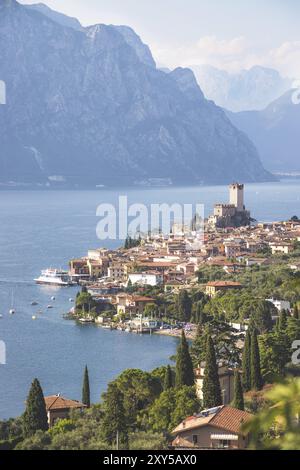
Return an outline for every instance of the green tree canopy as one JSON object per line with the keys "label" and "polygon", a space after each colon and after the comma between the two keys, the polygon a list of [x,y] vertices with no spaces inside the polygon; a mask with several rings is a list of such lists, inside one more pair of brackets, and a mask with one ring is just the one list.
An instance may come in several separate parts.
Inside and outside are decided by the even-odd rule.
{"label": "green tree canopy", "polygon": [[165,433],[171,430],[172,413],[173,413],[176,403],[176,396],[175,389],[174,388],[163,391],[160,395],[149,408],[148,416],[146,420],[154,431],[164,432]]}
{"label": "green tree canopy", "polygon": [[176,361],[175,376],[175,384],[177,388],[184,386],[193,386],[195,382],[194,375],[193,365],[191,357],[189,351],[189,346],[185,336],[184,330],[182,331],[181,341],[177,349]]}
{"label": "green tree canopy", "polygon": [[208,336],[207,341],[206,351],[205,368],[203,384],[203,406],[207,409],[218,406],[222,405],[222,400],[220,383],[219,379],[218,370],[214,345],[211,336]]}
{"label": "green tree canopy", "polygon": [[85,404],[89,409],[90,405],[90,390],[89,377],[88,368],[86,365],[84,372],[83,384],[82,391],[82,403]]}
{"label": "green tree canopy", "polygon": [[246,335],[243,352],[242,363],[242,367],[243,375],[242,380],[243,384],[243,388],[246,392],[251,390],[251,333],[249,329],[248,328]]}
{"label": "green tree canopy", "polygon": [[169,364],[166,369],[164,380],[164,390],[167,390],[173,387],[173,375],[172,370]]}
{"label": "green tree canopy", "polygon": [[133,429],[136,425],[138,414],[152,403],[158,397],[162,390],[162,384],[160,378],[152,375],[151,373],[145,372],[138,369],[127,369],[119,375],[117,379],[113,382],[118,388],[123,396],[123,404],[128,425]]}
{"label": "green tree canopy", "polygon": [[25,437],[29,437],[35,434],[38,430],[45,431],[48,429],[48,421],[47,417],[46,406],[42,389],[38,379],[34,379],[31,386],[26,402],[26,408],[23,417],[23,431]]}
{"label": "green tree canopy", "polygon": [[178,294],[176,306],[178,311],[178,319],[184,322],[186,322],[190,321],[192,308],[192,303],[187,291],[185,290],[181,290],[179,294]]}
{"label": "green tree canopy", "polygon": [[172,412],[170,425],[172,429],[176,427],[186,418],[200,411],[200,403],[196,395],[195,387],[184,386],[179,389],[175,391],[175,406]]}
{"label": "green tree canopy", "polygon": [[102,422],[102,431],[104,439],[109,445],[117,444],[117,439],[122,447],[126,448],[128,444],[128,426],[125,414],[124,404],[124,398],[119,388],[113,383],[109,383],[107,391],[103,396],[103,408],[104,414]]}
{"label": "green tree canopy", "polygon": [[298,420],[294,418],[300,415],[300,379],[292,379],[285,383],[276,385],[272,390],[267,393],[266,397],[271,405],[264,409],[249,422],[244,425],[244,431],[252,434],[252,444],[255,449],[288,450],[300,449],[300,430]]}
{"label": "green tree canopy", "polygon": [[234,379],[234,394],[233,407],[243,411],[244,409],[244,402],[243,391],[240,373],[237,369],[235,372]]}
{"label": "green tree canopy", "polygon": [[261,390],[262,386],[263,386],[263,382],[261,374],[260,353],[259,348],[257,334],[256,330],[253,330],[251,336],[251,389],[254,390]]}

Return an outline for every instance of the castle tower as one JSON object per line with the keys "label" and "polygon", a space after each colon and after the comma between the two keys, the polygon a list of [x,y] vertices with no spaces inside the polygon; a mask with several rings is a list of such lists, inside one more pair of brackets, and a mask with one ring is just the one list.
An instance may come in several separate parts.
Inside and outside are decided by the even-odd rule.
{"label": "castle tower", "polygon": [[230,185],[230,204],[234,205],[237,209],[238,212],[241,212],[245,210],[244,201],[244,184],[234,183]]}

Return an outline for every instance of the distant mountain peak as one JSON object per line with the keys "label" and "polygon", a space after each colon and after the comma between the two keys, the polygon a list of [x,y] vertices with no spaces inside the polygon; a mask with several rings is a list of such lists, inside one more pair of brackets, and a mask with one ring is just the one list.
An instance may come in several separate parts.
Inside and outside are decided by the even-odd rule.
{"label": "distant mountain peak", "polygon": [[87,34],[90,39],[94,39],[104,28],[109,28],[111,25],[112,31],[118,31],[125,40],[128,45],[134,49],[141,62],[151,67],[156,67],[156,65],[150,50],[148,46],[142,42],[141,38],[137,35],[133,29],[128,26],[122,25],[118,26],[112,25],[96,24],[84,28],[77,19],[51,9],[46,5],[42,3],[37,3],[39,4],[26,5],[26,8],[36,11],[46,16],[52,20],[63,26],[72,28],[78,31],[87,31]]}
{"label": "distant mountain peak", "polygon": [[204,99],[204,96],[197,82],[195,75],[191,69],[179,67],[168,74],[175,79],[181,91],[190,99],[194,100]]}
{"label": "distant mountain peak", "polygon": [[64,14],[51,9],[46,4],[42,3],[38,3],[36,4],[25,5],[25,7],[31,10],[37,11],[42,14],[46,16],[52,20],[63,26],[72,28],[79,31],[83,30],[83,27],[77,18],[70,17]]}
{"label": "distant mountain peak", "polygon": [[192,67],[198,82],[206,97],[212,100],[218,105],[224,108],[235,112],[251,110],[262,110],[270,103],[291,88],[292,80],[281,76],[278,71],[267,67],[256,65],[248,70],[242,70],[237,73],[230,73],[224,70],[218,69],[209,65],[197,66]]}
{"label": "distant mountain peak", "polygon": [[139,58],[144,64],[155,68],[156,65],[149,47],[142,42],[141,38],[137,35],[133,29],[127,26],[121,25],[119,26],[115,26],[119,33],[121,33],[127,44],[134,48],[136,53]]}
{"label": "distant mountain peak", "polygon": [[300,105],[294,104],[293,99],[294,90],[289,90],[267,106],[264,110],[258,111],[248,111],[236,113],[227,113],[234,125],[248,135],[256,145],[259,151],[264,164],[270,171],[281,172],[300,172],[300,163],[298,146],[299,136],[300,110]]}

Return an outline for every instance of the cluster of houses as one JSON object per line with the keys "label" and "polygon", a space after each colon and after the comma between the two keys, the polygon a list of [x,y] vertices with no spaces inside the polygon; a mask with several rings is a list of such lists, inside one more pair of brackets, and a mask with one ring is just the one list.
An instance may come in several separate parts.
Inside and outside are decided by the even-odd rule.
{"label": "cluster of houses", "polygon": [[[239,273],[254,265],[260,266],[272,263],[272,255],[293,253],[300,239],[300,221],[296,219],[284,222],[245,224],[234,226],[223,226],[218,221],[219,216],[223,222],[227,219],[219,208],[223,205],[217,204],[215,217],[206,220],[204,233],[199,244],[199,234],[191,230],[187,233],[183,230],[165,235],[160,233],[147,235],[142,239],[140,245],[129,249],[120,248],[115,251],[103,248],[89,250],[86,257],[70,260],[69,274],[72,279],[88,285],[89,290],[98,302],[113,304],[117,312],[131,315],[141,315],[147,303],[153,303],[153,298],[131,295],[125,290],[130,286],[143,287],[147,286],[163,288],[166,293],[177,293],[183,289],[189,290],[198,283],[197,273],[200,268],[207,266],[219,267],[228,275]],[[209,282],[203,287],[207,295],[213,297],[221,292],[244,287],[238,282],[233,282],[229,279],[220,281]],[[235,207],[237,213],[246,212],[243,200],[243,185],[235,184],[230,187],[230,206]],[[296,271],[300,269],[300,265],[294,264],[290,268]]]}
{"label": "cluster of houses", "polygon": [[[179,240],[177,235],[150,235],[143,239],[140,246],[126,250],[122,248],[111,250],[104,248],[89,250],[86,257],[71,260],[69,272],[72,278],[87,282],[102,289],[119,290],[129,285],[152,286],[164,286],[165,291],[179,290],[194,283],[198,269],[204,266],[214,266],[222,268],[228,274],[241,272],[248,267],[255,265],[265,265],[271,262],[267,249],[273,254],[291,254],[295,249],[295,242],[300,242],[300,221],[289,221],[272,223],[260,223],[254,226],[210,230],[206,231],[202,245],[196,249],[192,246],[194,242],[183,235]],[[219,285],[220,289],[232,288],[240,286],[228,283],[223,286]],[[291,269],[298,270],[300,266],[292,264]]]}

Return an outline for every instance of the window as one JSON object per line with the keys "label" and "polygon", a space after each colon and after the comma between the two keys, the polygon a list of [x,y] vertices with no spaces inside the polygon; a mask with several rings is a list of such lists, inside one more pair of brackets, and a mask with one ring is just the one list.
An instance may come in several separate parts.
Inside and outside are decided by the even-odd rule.
{"label": "window", "polygon": [[197,435],[193,435],[193,443],[195,446],[198,442],[198,436]]}
{"label": "window", "polygon": [[231,442],[232,441],[227,440],[223,440],[221,441],[220,442],[220,447],[226,449],[226,448],[230,448]]}

